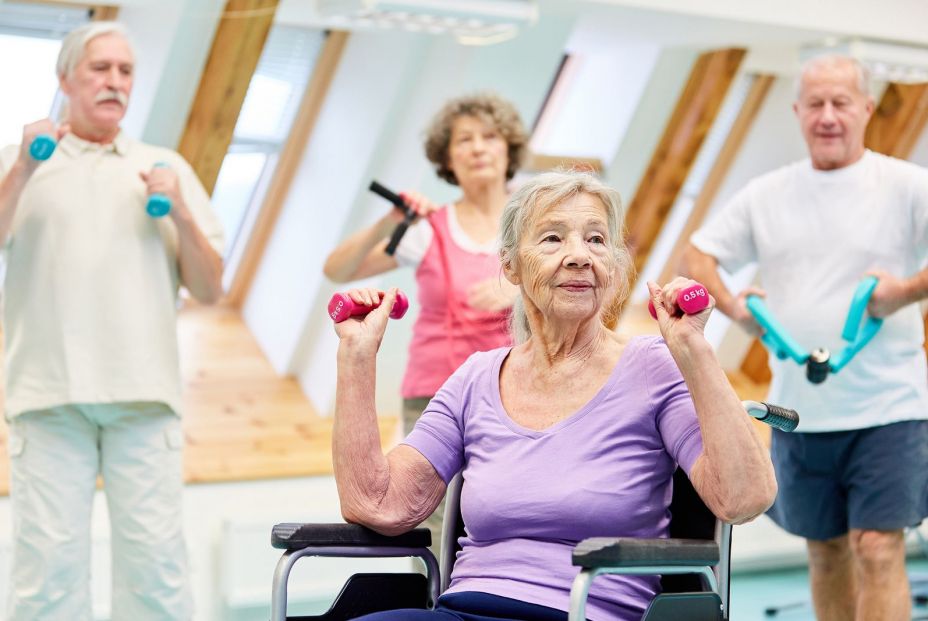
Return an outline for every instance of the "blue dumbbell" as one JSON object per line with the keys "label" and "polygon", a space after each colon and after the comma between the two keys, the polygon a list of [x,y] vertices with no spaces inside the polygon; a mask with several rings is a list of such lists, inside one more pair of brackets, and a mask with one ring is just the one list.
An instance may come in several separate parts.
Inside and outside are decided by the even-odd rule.
{"label": "blue dumbbell", "polygon": [[[149,195],[146,206],[146,210],[149,215],[154,218],[159,218],[165,216],[170,212],[172,205],[170,198],[165,194],[156,192]],[[165,162],[159,162],[154,165],[155,168],[164,167],[169,167]]]}
{"label": "blue dumbbell", "polygon": [[57,144],[55,139],[50,134],[38,134],[29,146],[29,153],[35,160],[44,161],[50,158],[56,149]]}

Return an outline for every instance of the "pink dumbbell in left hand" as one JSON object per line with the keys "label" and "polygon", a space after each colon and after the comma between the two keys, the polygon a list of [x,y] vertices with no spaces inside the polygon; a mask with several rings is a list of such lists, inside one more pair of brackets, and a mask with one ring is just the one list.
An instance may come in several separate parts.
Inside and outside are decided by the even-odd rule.
{"label": "pink dumbbell in left hand", "polygon": [[[709,305],[709,295],[706,289],[703,285],[697,283],[681,289],[678,293],[670,312],[671,315],[677,315],[681,314],[678,310],[686,314],[694,314],[702,311]],[[652,301],[649,300],[648,307],[650,313],[653,318],[657,319],[656,311]]]}
{"label": "pink dumbbell in left hand", "polygon": [[[365,315],[380,305],[380,300],[371,306],[362,305],[355,302],[345,293],[335,293],[328,304],[328,314],[336,324],[337,323],[344,321],[351,317],[361,316]],[[399,319],[403,317],[409,308],[408,298],[402,292],[398,292],[395,303],[389,315],[392,319]]]}

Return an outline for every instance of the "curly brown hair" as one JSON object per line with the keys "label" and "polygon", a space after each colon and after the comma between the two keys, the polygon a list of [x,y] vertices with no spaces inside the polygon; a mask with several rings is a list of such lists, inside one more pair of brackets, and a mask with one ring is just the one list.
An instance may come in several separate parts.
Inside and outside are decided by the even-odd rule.
{"label": "curly brown hair", "polygon": [[492,93],[479,93],[453,99],[446,103],[432,120],[427,131],[424,145],[427,158],[434,164],[437,176],[454,185],[459,185],[456,177],[448,166],[451,134],[455,120],[464,116],[475,117],[493,126],[500,132],[508,147],[508,164],[506,174],[507,181],[512,179],[524,159],[527,148],[528,137],[518,112],[511,103]]}

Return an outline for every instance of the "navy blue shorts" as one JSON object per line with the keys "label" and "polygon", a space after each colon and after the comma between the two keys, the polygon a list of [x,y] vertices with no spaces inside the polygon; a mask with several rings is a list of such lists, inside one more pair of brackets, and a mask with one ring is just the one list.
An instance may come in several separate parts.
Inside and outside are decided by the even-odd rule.
{"label": "navy blue shorts", "polygon": [[480,592],[460,592],[441,596],[434,610],[403,609],[374,613],[360,617],[355,621],[566,621],[568,616],[566,612],[551,608],[518,600]]}
{"label": "navy blue shorts", "polygon": [[858,430],[817,433],[789,433],[773,430],[772,453],[779,489],[775,503],[768,513],[773,520],[788,532],[813,540],[827,540],[844,535],[851,529],[892,531],[919,524],[928,514],[928,420],[915,420]]}

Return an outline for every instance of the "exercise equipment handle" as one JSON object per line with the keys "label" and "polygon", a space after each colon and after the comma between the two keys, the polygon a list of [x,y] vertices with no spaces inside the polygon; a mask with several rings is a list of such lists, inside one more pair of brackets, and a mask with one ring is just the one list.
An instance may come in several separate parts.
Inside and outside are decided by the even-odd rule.
{"label": "exercise equipment handle", "polygon": [[[335,323],[339,323],[353,317],[363,316],[380,306],[381,300],[370,306],[355,303],[346,293],[337,293],[332,296],[328,305],[328,313],[330,317]],[[401,292],[398,292],[395,303],[389,315],[392,319],[399,319],[403,317],[409,308],[409,302],[407,296]]]}
{"label": "exercise equipment handle", "polygon": [[748,414],[756,419],[782,431],[789,432],[795,430],[799,423],[799,414],[794,410],[763,402],[749,401],[742,401],[742,404]]}
{"label": "exercise equipment handle", "polygon": [[44,161],[49,159],[56,149],[57,143],[54,137],[49,134],[42,133],[35,136],[29,146],[29,152],[31,157],[38,161]]}
{"label": "exercise equipment handle", "polygon": [[870,298],[878,283],[878,279],[874,276],[868,276],[861,281],[855,291],[845,324],[842,333],[842,338],[850,342],[845,349],[830,362],[831,373],[839,372],[877,333],[883,324],[883,318],[867,317],[865,321],[861,322]]}
{"label": "exercise equipment handle", "polygon": [[[146,205],[146,212],[153,218],[159,218],[168,214],[172,207],[172,203],[169,197],[165,193],[156,192],[149,195]],[[152,168],[168,168],[167,164],[163,162],[157,162]]]}
{"label": "exercise equipment handle", "polygon": [[785,328],[771,315],[762,298],[753,294],[746,297],[746,306],[760,326],[765,330],[761,339],[775,354],[781,360],[788,356],[800,364],[804,364],[810,355],[787,333]]}
{"label": "exercise equipment handle", "polygon": [[[670,310],[670,314],[674,316],[680,316],[683,314],[695,314],[700,312],[708,306],[710,298],[707,290],[702,284],[696,283],[680,290],[677,295]],[[654,319],[657,319],[656,309],[650,299],[648,305],[649,312]]]}
{"label": "exercise equipment handle", "polygon": [[387,255],[393,256],[402,238],[416,217],[416,212],[406,204],[399,195],[391,191],[375,180],[372,180],[369,186],[369,190],[389,201],[404,212],[404,218],[397,226],[393,232],[385,250]]}
{"label": "exercise equipment handle", "polygon": [[847,341],[852,342],[857,338],[863,316],[870,298],[878,283],[878,279],[874,276],[866,276],[858,285],[853,296],[844,327],[842,331],[842,338]]}

